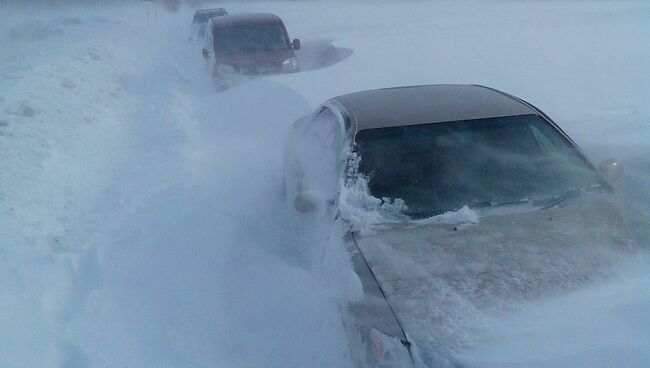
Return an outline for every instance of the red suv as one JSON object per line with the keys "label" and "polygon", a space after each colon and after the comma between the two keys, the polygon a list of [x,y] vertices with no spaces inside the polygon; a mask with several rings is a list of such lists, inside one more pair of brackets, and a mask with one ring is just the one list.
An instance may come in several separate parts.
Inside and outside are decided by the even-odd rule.
{"label": "red suv", "polygon": [[207,59],[213,56],[216,75],[226,74],[229,70],[244,74],[260,74],[296,72],[300,70],[294,50],[300,50],[300,40],[295,39],[291,42],[282,20],[277,15],[266,13],[249,13],[245,14],[228,15],[211,19],[209,26],[210,31],[207,36],[207,47],[203,49],[203,56]]}

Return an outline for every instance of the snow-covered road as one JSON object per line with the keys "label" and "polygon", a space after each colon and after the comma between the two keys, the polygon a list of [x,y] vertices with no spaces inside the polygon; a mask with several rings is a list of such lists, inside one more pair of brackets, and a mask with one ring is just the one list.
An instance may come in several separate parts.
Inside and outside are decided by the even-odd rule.
{"label": "snow-covered road", "polygon": [[[284,19],[291,37],[304,40],[300,59],[311,62],[308,72],[249,80],[218,94],[200,55],[200,46],[187,41],[192,8],[171,14],[148,3],[119,5],[0,9],[0,278],[0,367],[349,367],[340,314],[341,306],[357,285],[339,241],[321,239],[321,232],[308,232],[279,203],[281,157],[288,126],[327,98],[352,91],[398,85],[437,83],[480,83],[504,90],[533,102],[549,114],[596,160],[618,156],[626,167],[626,175],[617,185],[622,195],[650,214],[650,49],[642,45],[650,36],[650,5],[646,2],[364,2],[225,2],[228,11],[272,11]],[[512,340],[534,328],[522,321],[557,312],[564,304],[587,309],[602,297],[617,299],[587,314],[606,320],[627,306],[637,307],[624,323],[605,326],[649,325],[648,302],[647,278],[644,274],[611,291],[613,286],[541,306],[541,311],[496,324],[506,332],[469,355],[471,361],[490,362],[498,352],[520,349]],[[340,60],[319,65],[317,54],[336,50]],[[631,353],[647,357],[648,350],[630,343]],[[607,348],[607,338],[581,346]],[[561,326],[551,325],[544,336],[563,333]],[[633,339],[650,338],[630,327]],[[565,354],[564,346],[543,354]],[[576,334],[576,339],[590,339],[589,334]]]}

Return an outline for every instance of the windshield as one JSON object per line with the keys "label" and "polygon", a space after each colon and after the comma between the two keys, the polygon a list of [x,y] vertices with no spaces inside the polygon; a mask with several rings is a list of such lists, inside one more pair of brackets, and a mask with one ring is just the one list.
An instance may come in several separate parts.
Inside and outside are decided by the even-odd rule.
{"label": "windshield", "polygon": [[400,198],[406,202],[405,214],[419,218],[456,210],[464,206],[477,207],[550,200],[576,189],[589,188],[602,185],[600,177],[586,162],[579,152],[555,129],[538,116],[528,115],[422,125],[362,130],[356,136],[356,152],[360,155],[359,171],[368,178],[370,194],[378,198]]}
{"label": "windshield", "polygon": [[279,50],[286,49],[290,47],[284,28],[281,24],[261,24],[257,25],[253,25],[222,28],[218,28],[214,29],[214,50],[218,53],[238,53],[243,52],[248,53],[253,52]]}

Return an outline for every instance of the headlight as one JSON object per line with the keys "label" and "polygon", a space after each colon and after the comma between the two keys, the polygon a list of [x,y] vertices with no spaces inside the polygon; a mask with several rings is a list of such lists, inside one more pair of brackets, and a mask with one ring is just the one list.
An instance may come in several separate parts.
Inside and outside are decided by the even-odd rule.
{"label": "headlight", "polygon": [[407,368],[413,366],[413,362],[409,351],[407,347],[399,338],[386,335],[378,330],[371,328],[368,338],[368,362],[371,366],[381,368]]}
{"label": "headlight", "polygon": [[282,71],[285,72],[295,72],[299,70],[298,62],[295,56],[292,56],[284,61],[282,64]]}

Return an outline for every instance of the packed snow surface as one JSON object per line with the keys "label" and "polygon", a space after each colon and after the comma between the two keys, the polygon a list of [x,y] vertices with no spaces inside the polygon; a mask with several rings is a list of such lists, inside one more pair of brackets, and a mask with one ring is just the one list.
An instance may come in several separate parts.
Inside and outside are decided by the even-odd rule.
{"label": "packed snow surface", "polygon": [[[625,165],[625,176],[615,185],[621,195],[647,214],[650,208],[650,49],[644,46],[650,38],[650,3],[643,1],[600,2],[570,1],[349,2],[350,1],[220,2],[229,12],[270,11],[282,17],[292,38],[301,38],[304,48],[298,52],[304,72],[239,81],[218,94],[196,43],[187,40],[193,9],[187,6],[173,14],[147,1],[98,6],[0,7],[0,348],[2,367],[345,367],[351,365],[340,316],[344,304],[358,293],[358,281],[351,269],[341,239],[346,224],[296,216],[280,199],[282,150],[291,123],[331,96],[372,88],[429,83],[478,83],[504,90],[532,102],[553,117],[594,161],[614,157]],[[638,273],[571,294],[532,303],[477,326],[473,344],[459,357],[470,366],[643,366],[650,356],[650,271],[644,267]],[[481,222],[468,208],[456,216]]]}

